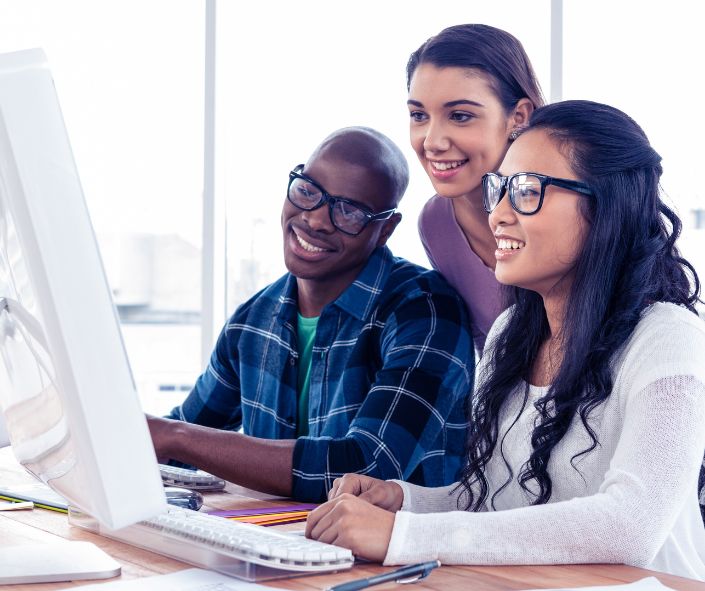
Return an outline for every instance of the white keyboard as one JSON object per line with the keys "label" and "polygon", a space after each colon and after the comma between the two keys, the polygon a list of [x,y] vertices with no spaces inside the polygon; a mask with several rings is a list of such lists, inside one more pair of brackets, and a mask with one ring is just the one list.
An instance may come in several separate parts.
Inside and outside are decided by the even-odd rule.
{"label": "white keyboard", "polygon": [[225,481],[204,471],[187,469],[161,464],[159,466],[161,476],[165,485],[188,488],[195,490],[203,490],[207,491],[220,490],[224,489],[226,484]]}
{"label": "white keyboard", "polygon": [[76,525],[99,531],[103,535],[202,567],[249,580],[262,580],[284,576],[291,576],[294,572],[311,574],[351,568],[354,558],[350,550],[256,525],[239,522],[175,507],[169,507],[167,511],[155,517],[120,530],[105,530],[94,522],[88,524],[80,515],[70,520]]}

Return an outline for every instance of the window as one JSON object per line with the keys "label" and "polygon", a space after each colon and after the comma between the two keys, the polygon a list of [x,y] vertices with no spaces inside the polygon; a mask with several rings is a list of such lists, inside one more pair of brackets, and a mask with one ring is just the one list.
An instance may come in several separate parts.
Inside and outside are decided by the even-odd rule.
{"label": "window", "polygon": [[87,0],[73,0],[57,3],[50,0],[19,0],[0,3],[0,52],[41,47],[48,56],[87,201],[122,322],[124,338],[145,410],[160,414],[182,399],[200,370],[200,272],[203,147],[203,110],[204,4],[182,0],[125,1],[118,3],[98,3]]}
{"label": "window", "polygon": [[693,229],[698,230],[705,230],[705,209],[692,209],[693,219]]}
{"label": "window", "polygon": [[424,265],[428,264],[417,234],[416,221],[424,202],[434,193],[408,142],[405,69],[410,53],[428,38],[448,26],[465,22],[483,22],[508,30],[521,39],[548,94],[550,54],[550,0],[534,2],[530,10],[509,10],[514,3],[487,4],[450,0],[439,9],[425,2],[411,1],[403,4],[365,0],[346,5],[318,0],[308,0],[302,3],[218,3],[218,100],[224,152],[223,187],[227,204],[228,235],[228,305],[229,311],[284,272],[280,218],[290,168],[306,160],[318,143],[330,132],[349,125],[368,125],[388,135],[406,152],[411,172],[411,183],[400,208],[404,218],[389,243],[394,253]]}
{"label": "window", "polygon": [[684,225],[684,231],[677,245],[696,268],[701,278],[705,277],[705,231],[697,226],[697,218],[690,211],[705,208],[705,191],[694,179],[693,174],[702,168],[702,139],[705,135],[705,121],[699,114],[698,101],[705,93],[705,79],[699,72],[702,51],[701,24],[705,15],[705,7],[700,3],[679,3],[675,6],[654,1],[638,2],[611,2],[607,0],[595,0],[591,2],[564,2],[564,98],[589,99],[609,104],[626,112],[642,126],[652,145],[662,155],[664,171],[662,185],[669,205],[675,208]]}
{"label": "window", "polygon": [[[78,0],[7,0],[0,4],[0,53],[41,46],[48,55],[87,200],[119,311],[130,359],[146,411],[161,414],[182,399],[201,370],[201,288],[205,3],[191,0],[128,0],[115,4]],[[216,189],[227,203],[227,306],[228,312],[284,272],[279,218],[290,168],[306,159],[320,140],[333,130],[350,125],[369,125],[389,135],[407,153],[412,179],[401,209],[404,219],[389,244],[396,254],[427,265],[416,229],[417,216],[433,190],[408,144],[405,68],[410,52],[445,27],[464,22],[482,22],[508,30],[522,41],[549,98],[551,0],[522,3],[512,0],[484,4],[448,0],[440,10],[417,0],[401,3],[364,0],[348,5],[317,0],[294,3],[284,1],[272,3],[217,2]],[[623,109],[641,124],[664,159],[663,187],[686,225],[680,247],[705,277],[704,192],[689,180],[699,168],[700,143],[705,134],[705,124],[697,112],[697,98],[705,94],[705,78],[697,75],[696,61],[701,52],[699,30],[705,10],[695,2],[674,10],[654,1],[618,3],[596,0],[590,3],[563,2],[563,97],[599,100]]]}

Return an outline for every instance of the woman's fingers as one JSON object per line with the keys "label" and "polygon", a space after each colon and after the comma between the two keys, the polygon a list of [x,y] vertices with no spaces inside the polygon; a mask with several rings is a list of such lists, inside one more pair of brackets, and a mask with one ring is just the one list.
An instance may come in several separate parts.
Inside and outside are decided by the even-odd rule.
{"label": "woman's fingers", "polygon": [[375,480],[375,479],[357,474],[345,474],[343,477],[335,479],[332,487],[328,494],[329,501],[343,494],[360,495],[366,488],[364,484],[366,480]]}
{"label": "woman's fingers", "polygon": [[332,500],[321,505],[309,513],[306,523],[305,535],[310,538],[319,539],[330,525],[332,520],[329,516],[329,514],[336,505],[336,501]]}
{"label": "woman's fingers", "polygon": [[317,540],[349,548],[357,556],[381,562],[386,555],[394,524],[394,514],[374,506],[359,498],[349,494],[342,495],[320,506],[310,514],[307,522],[306,535]]}
{"label": "woman's fingers", "polygon": [[328,495],[328,499],[332,500],[344,495],[358,496],[368,502],[389,511],[399,511],[403,502],[403,491],[398,484],[381,480],[367,476],[356,474],[346,474],[342,477],[335,479]]}
{"label": "woman's fingers", "polygon": [[398,484],[391,482],[384,482],[380,481],[370,488],[359,495],[361,499],[389,511],[398,511],[401,507],[403,500],[403,492],[401,488]]}

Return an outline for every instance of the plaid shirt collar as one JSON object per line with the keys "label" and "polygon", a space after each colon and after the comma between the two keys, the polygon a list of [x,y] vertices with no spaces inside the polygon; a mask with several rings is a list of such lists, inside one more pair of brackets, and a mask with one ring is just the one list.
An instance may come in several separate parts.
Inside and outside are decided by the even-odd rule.
{"label": "plaid shirt collar", "polygon": [[[393,262],[393,256],[390,250],[385,246],[375,250],[359,275],[352,283],[332,304],[338,307],[350,315],[364,322],[368,319],[374,309],[392,268]],[[284,323],[293,321],[298,310],[297,301],[297,288],[296,279],[293,275],[288,274],[284,288],[278,302],[273,311]]]}

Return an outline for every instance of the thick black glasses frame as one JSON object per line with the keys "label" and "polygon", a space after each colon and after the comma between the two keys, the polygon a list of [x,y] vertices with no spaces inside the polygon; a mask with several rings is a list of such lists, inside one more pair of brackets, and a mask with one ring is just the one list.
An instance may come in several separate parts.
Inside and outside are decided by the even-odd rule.
{"label": "thick black glasses frame", "polygon": [[[515,211],[523,215],[534,215],[540,211],[544,199],[546,186],[552,185],[576,192],[586,196],[594,196],[593,190],[585,183],[578,181],[548,176],[531,172],[521,172],[510,176],[502,176],[495,173],[488,173],[482,176],[483,200],[483,207],[487,213],[491,213],[500,203],[515,177],[523,175],[529,175],[539,179],[541,189],[540,196],[537,208],[531,212],[526,212],[522,211],[516,206],[513,191],[509,190],[510,204]],[[495,178],[500,179],[500,195],[494,208],[490,209],[487,196],[486,179]]]}
{"label": "thick black glasses frame", "polygon": [[[394,208],[380,212],[376,214],[347,198],[340,196],[334,196],[330,194],[318,183],[309,177],[301,173],[305,164],[299,164],[289,174],[289,182],[287,190],[287,198],[290,203],[299,209],[306,211],[312,211],[317,209],[327,203],[329,206],[329,215],[331,222],[335,228],[344,233],[351,236],[357,236],[365,229],[370,222],[389,219],[398,209]],[[342,202],[362,212],[365,216],[365,220],[360,230],[354,233],[339,227],[336,223],[333,216],[333,208],[337,202]],[[321,192],[321,199],[313,206],[308,208],[300,206],[291,199],[291,185],[295,179],[300,179],[316,187]]]}

